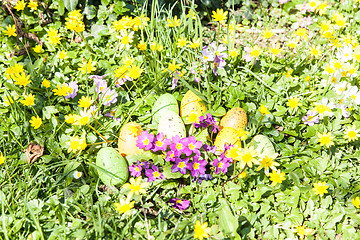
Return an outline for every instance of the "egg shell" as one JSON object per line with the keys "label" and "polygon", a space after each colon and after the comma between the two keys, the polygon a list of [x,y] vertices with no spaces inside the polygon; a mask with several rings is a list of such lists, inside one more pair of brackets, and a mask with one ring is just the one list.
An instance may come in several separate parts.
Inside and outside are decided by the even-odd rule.
{"label": "egg shell", "polygon": [[186,137],[186,133],[185,126],[182,120],[179,115],[172,111],[166,111],[160,119],[159,122],[158,129],[158,133],[163,133],[165,137],[170,139],[175,136],[177,135],[181,138],[182,138]]}
{"label": "egg shell", "polygon": [[160,119],[164,114],[164,112],[168,111],[172,111],[176,113],[177,114],[179,114],[179,109],[178,104],[176,98],[172,95],[168,93],[161,95],[154,104],[152,108],[153,122],[154,124],[158,124],[158,123]]}
{"label": "egg shell", "polygon": [[203,100],[191,91],[189,90],[184,96],[181,102],[180,112],[180,116],[182,117],[186,117],[187,116],[193,111],[197,113],[198,113],[199,116],[203,115],[206,111],[206,107],[201,101]]}
{"label": "egg shell", "polygon": [[273,145],[269,138],[263,135],[259,134],[252,139],[249,145],[249,146],[253,146],[256,151],[260,154],[266,155],[270,157],[274,155],[276,153]]}
{"label": "egg shell", "polygon": [[246,113],[244,109],[238,107],[234,107],[226,113],[225,117],[224,115],[220,122],[220,128],[229,127],[231,127],[237,130],[238,130],[245,127],[247,123],[247,117]]}
{"label": "egg shell", "polygon": [[[136,146],[136,144],[137,136],[140,135],[141,131],[142,131],[141,126],[137,123],[133,122],[129,122],[124,125],[120,132],[119,136],[118,145],[118,149],[121,155],[124,156],[132,155],[140,153],[144,152]],[[131,127],[133,126],[139,129],[138,135],[132,133],[129,129],[129,127]]]}
{"label": "egg shell", "polygon": [[129,176],[128,165],[127,161],[120,155],[120,153],[113,148],[109,147],[106,147],[99,150],[96,157],[96,164],[99,168],[97,170],[99,177],[103,183],[109,186],[113,186],[123,184],[127,181]]}
{"label": "egg shell", "polygon": [[215,140],[214,144],[216,147],[216,154],[221,154],[224,150],[224,145],[227,144],[234,144],[238,141],[238,137],[237,132],[234,128],[230,127],[224,127],[218,134]]}

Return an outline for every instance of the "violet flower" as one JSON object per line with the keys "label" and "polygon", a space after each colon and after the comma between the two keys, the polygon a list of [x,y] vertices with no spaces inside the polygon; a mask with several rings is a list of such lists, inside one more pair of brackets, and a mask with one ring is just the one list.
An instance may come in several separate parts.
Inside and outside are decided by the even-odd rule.
{"label": "violet flower", "polygon": [[312,126],[316,123],[319,123],[319,117],[317,113],[310,110],[308,110],[307,115],[302,118],[302,122],[303,120],[305,125],[306,124],[310,126]]}
{"label": "violet flower", "polygon": [[98,108],[99,107],[94,106],[90,106],[89,111],[94,118],[98,117],[101,112]]}
{"label": "violet flower", "polygon": [[304,17],[304,18],[300,20],[299,26],[303,28],[305,28],[309,26],[313,23],[312,18],[311,16],[307,16],[309,17]]}
{"label": "violet flower", "polygon": [[159,133],[156,137],[154,141],[154,148],[151,150],[155,152],[160,150],[165,152],[167,149],[167,148],[171,143],[172,142],[168,139],[164,138],[164,134],[163,133]]}
{"label": "violet flower", "polygon": [[203,148],[204,150],[208,152],[212,152],[211,153],[215,154],[217,147],[216,146],[212,146],[205,144],[204,143]]}
{"label": "violet flower", "polygon": [[189,207],[190,203],[190,201],[188,200],[181,199],[175,198],[170,199],[169,201],[172,205],[172,207],[176,208],[182,211],[187,209]]}
{"label": "violet flower", "polygon": [[148,169],[150,167],[150,163],[147,161],[142,161],[142,162],[138,160],[137,161],[138,166],[139,165],[144,169]]}
{"label": "violet flower", "polygon": [[78,85],[75,81],[71,81],[68,85],[69,88],[70,86],[70,88],[69,92],[67,96],[65,96],[65,99],[72,98],[72,99],[76,97],[78,90]]}
{"label": "violet flower", "polygon": [[164,178],[163,174],[159,172],[159,170],[157,166],[153,165],[151,169],[150,168],[146,170],[145,169],[145,174],[148,178],[148,182],[151,182],[156,180],[157,179],[162,179]]}
{"label": "violet flower", "polygon": [[228,169],[229,165],[230,167],[230,162],[225,159],[220,160],[216,158],[213,163],[213,165],[215,168],[215,174],[219,174],[221,170],[225,175],[227,173]]}
{"label": "violet flower", "polygon": [[138,136],[136,142],[137,144],[135,145],[141,149],[145,149],[146,151],[150,150],[153,146],[153,144],[154,136],[146,131],[142,131],[141,133],[142,134]]}
{"label": "violet flower", "polygon": [[134,164],[130,166],[129,167],[130,175],[133,177],[137,177],[141,176],[142,167],[138,164]]}
{"label": "violet flower", "polygon": [[107,88],[107,84],[106,80],[98,79],[94,79],[94,82],[96,86],[95,88],[95,92],[99,94],[102,93],[103,93],[107,90],[108,86]]}
{"label": "violet flower", "polygon": [[199,160],[191,162],[193,163],[188,163],[188,168],[191,172],[191,175],[194,177],[205,174],[206,170],[207,161],[205,159],[203,160]]}
{"label": "violet flower", "polygon": [[199,150],[202,146],[204,144],[200,141],[197,141],[195,137],[193,136],[191,136],[187,138],[188,141],[186,142],[187,144],[184,150],[183,149],[183,154],[184,152],[186,156],[190,156],[193,153],[197,156],[201,155]]}
{"label": "violet flower", "polygon": [[112,110],[109,112],[103,115],[109,117],[110,117],[117,121],[120,121],[122,119],[120,118],[115,118],[115,113],[117,109],[113,109],[115,110]]}
{"label": "violet flower", "polygon": [[168,151],[167,154],[166,158],[165,156],[165,161],[168,162],[170,161],[175,162],[176,161],[175,152],[173,151]]}
{"label": "violet flower", "polygon": [[112,89],[107,89],[105,93],[100,94],[99,98],[103,101],[103,105],[106,106],[110,106],[112,104],[117,102],[117,97],[118,95],[116,91]]}
{"label": "violet flower", "polygon": [[193,182],[196,181],[199,183],[202,183],[203,179],[204,180],[208,181],[213,179],[213,176],[210,174],[203,174],[199,175],[200,176],[194,178]]}

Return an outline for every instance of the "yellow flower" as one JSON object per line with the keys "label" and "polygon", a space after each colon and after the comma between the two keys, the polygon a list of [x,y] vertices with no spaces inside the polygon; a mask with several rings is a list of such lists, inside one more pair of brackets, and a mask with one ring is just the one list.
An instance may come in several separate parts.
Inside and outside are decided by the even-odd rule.
{"label": "yellow flower", "polygon": [[152,51],[158,51],[159,52],[163,50],[163,46],[159,45],[158,43],[154,41],[154,42],[151,43],[150,47]]}
{"label": "yellow flower", "polygon": [[210,17],[213,17],[213,20],[223,24],[227,20],[227,16],[228,12],[226,10],[224,13],[223,9],[217,9],[215,13],[215,11],[212,11],[212,14],[214,14]]}
{"label": "yellow flower", "polygon": [[245,141],[247,139],[247,135],[249,135],[249,132],[244,130],[242,129],[244,128],[239,128],[237,132],[237,136],[239,137],[241,141]]}
{"label": "yellow flower", "polygon": [[24,10],[26,6],[26,3],[24,1],[20,0],[18,0],[18,1],[15,7],[14,8],[18,11]]}
{"label": "yellow flower", "polygon": [[127,189],[131,189],[130,190],[128,197],[129,198],[131,198],[133,194],[139,195],[142,194],[146,194],[146,190],[144,189],[150,184],[147,182],[140,182],[142,181],[142,177],[141,176],[136,179],[136,180],[133,178],[130,179],[130,184],[128,183],[124,184],[123,187],[123,188]]}
{"label": "yellow flower", "polygon": [[261,170],[263,167],[266,176],[269,176],[269,169],[271,169],[276,172],[277,171],[276,167],[281,165],[273,160],[279,155],[277,153],[272,156],[264,155],[260,157],[262,159],[259,162],[260,166],[255,170],[257,171]]}
{"label": "yellow flower", "polygon": [[196,15],[195,14],[191,9],[189,9],[188,14],[185,16],[188,18],[192,17],[190,18],[194,20],[196,19]]}
{"label": "yellow flower", "polygon": [[69,146],[68,151],[68,153],[72,152],[76,152],[81,151],[86,149],[87,145],[86,141],[85,136],[79,138],[79,136],[73,136],[75,137],[70,137],[70,141],[65,143]]}
{"label": "yellow flower", "polygon": [[75,115],[73,116],[75,120],[73,123],[73,125],[85,125],[89,123],[91,119],[92,116],[90,111],[86,110],[82,110],[81,112],[80,110],[80,115]]}
{"label": "yellow flower", "polygon": [[306,76],[304,79],[304,81],[308,82],[309,80],[310,82],[311,77],[310,76]]}
{"label": "yellow flower", "polygon": [[80,63],[80,68],[77,69],[82,72],[82,74],[90,73],[94,71],[96,71],[97,68],[93,66],[92,59],[88,60],[90,61],[84,61],[81,65]]}
{"label": "yellow flower", "polygon": [[147,49],[147,46],[146,42],[142,41],[141,40],[137,46],[140,51],[143,51]]}
{"label": "yellow flower", "polygon": [[262,104],[259,109],[260,113],[264,116],[265,115],[270,114],[267,108],[268,107],[266,107]]}
{"label": "yellow flower", "polygon": [[10,25],[5,28],[7,29],[3,31],[5,34],[6,35],[9,37],[13,36],[15,37],[17,36],[16,31],[16,26],[14,25]]}
{"label": "yellow flower", "polygon": [[78,103],[80,104],[77,106],[82,107],[85,109],[89,108],[93,102],[92,98],[88,96],[87,97],[83,96],[82,97],[81,99],[80,99]]}
{"label": "yellow flower", "polygon": [[296,39],[291,39],[293,40],[289,40],[287,43],[288,47],[292,49],[293,49],[297,46],[298,42],[298,40]]}
{"label": "yellow flower", "polygon": [[323,16],[321,15],[325,14],[326,9],[328,6],[327,7],[327,2],[325,1],[323,2],[322,2],[318,5],[316,9],[320,16]]}
{"label": "yellow flower", "polygon": [[325,146],[324,145],[327,147],[331,147],[329,146],[334,145],[334,142],[331,140],[335,137],[331,135],[331,132],[327,133],[325,132],[322,134],[318,133],[318,137],[319,137],[318,141],[319,141],[321,146]]}
{"label": "yellow flower", "polygon": [[58,57],[61,59],[67,59],[68,58],[67,53],[65,50],[63,50],[59,52]]}
{"label": "yellow flower", "polygon": [[51,28],[47,31],[47,37],[48,35],[47,39],[51,44],[55,45],[60,44],[60,40],[62,39],[60,34],[57,29]]}
{"label": "yellow flower", "polygon": [[300,100],[300,99],[296,97],[290,97],[288,100],[287,106],[289,106],[291,110],[292,109],[296,109],[300,106],[303,105],[299,102]]}
{"label": "yellow flower", "polygon": [[4,157],[2,152],[0,152],[0,165],[4,163],[5,161],[5,155]]}
{"label": "yellow flower", "polygon": [[238,51],[235,49],[234,49],[230,51],[229,54],[232,58],[234,58],[239,55]]}
{"label": "yellow flower", "polygon": [[49,88],[50,86],[50,82],[46,79],[44,79],[42,83],[42,86],[46,87],[44,88]]}
{"label": "yellow flower", "polygon": [[275,56],[281,53],[283,49],[281,47],[280,49],[280,44],[275,44],[277,45],[273,45],[271,49],[270,47],[270,50],[273,56]]}
{"label": "yellow flower", "polygon": [[246,178],[247,174],[244,170],[241,174],[240,172],[239,178],[243,178],[242,179]]}
{"label": "yellow flower", "polygon": [[267,39],[271,38],[274,34],[274,32],[273,31],[266,28],[262,33],[263,37]]}
{"label": "yellow flower", "polygon": [[322,52],[321,53],[320,47],[312,46],[310,49],[310,54],[315,57],[319,57],[320,56]]}
{"label": "yellow flower", "polygon": [[29,121],[31,125],[34,129],[38,129],[42,124],[42,119],[40,117],[36,116],[37,117],[33,116],[32,117],[30,121]]}
{"label": "yellow flower", "polygon": [[28,7],[32,9],[30,10],[37,10],[38,4],[36,1],[30,0],[29,4],[28,2]]}
{"label": "yellow flower", "polygon": [[357,208],[359,208],[360,206],[360,199],[358,195],[355,199],[352,199],[352,204]]}
{"label": "yellow flower", "polygon": [[74,10],[68,13],[68,18],[64,19],[66,20],[65,24],[68,30],[69,29],[71,31],[81,32],[85,30],[85,26],[82,20],[83,20],[83,17],[79,10]]}
{"label": "yellow flower", "polygon": [[73,124],[75,121],[75,115],[71,114],[63,116],[65,117],[65,122],[71,124]]}
{"label": "yellow flower", "polygon": [[173,17],[171,19],[167,19],[168,24],[167,25],[167,26],[172,27],[179,27],[181,24],[180,19],[177,18],[177,16]]}
{"label": "yellow flower", "polygon": [[357,140],[360,136],[359,132],[360,130],[356,130],[356,126],[351,126],[353,127],[348,126],[348,127],[344,132],[344,138],[348,140],[349,142]]}
{"label": "yellow flower", "polygon": [[31,94],[30,94],[26,96],[25,96],[24,100],[19,101],[26,106],[33,106],[34,104],[34,102],[35,96]]}
{"label": "yellow flower", "polygon": [[240,161],[240,169],[242,169],[246,166],[252,168],[253,164],[258,164],[258,162],[256,158],[255,158],[258,154],[256,150],[255,150],[253,146],[249,147],[251,148],[246,147],[243,149],[239,149],[239,156],[235,158],[236,160]]}
{"label": "yellow flower", "polygon": [[197,38],[199,39],[193,39],[193,41],[188,44],[190,44],[189,47],[193,49],[199,48],[201,44],[201,39]]}
{"label": "yellow flower", "polygon": [[168,69],[164,69],[164,72],[168,71],[171,72],[176,72],[177,69],[180,69],[182,64],[178,64],[177,66],[176,61],[174,58],[171,63],[170,61],[168,64]]}
{"label": "yellow flower", "polygon": [[69,86],[65,83],[64,82],[62,86],[61,87],[58,83],[57,85],[57,89],[53,89],[52,91],[56,94],[53,95],[62,96],[67,96],[69,91]]}
{"label": "yellow flower", "polygon": [[128,74],[129,77],[134,79],[138,79],[141,75],[141,74],[143,71],[144,70],[139,67],[135,65],[134,65],[127,71],[129,71]]}
{"label": "yellow flower", "polygon": [[294,34],[298,36],[299,37],[303,37],[306,41],[308,38],[308,33],[306,29],[304,28],[299,28]]}
{"label": "yellow flower", "polygon": [[27,75],[23,72],[20,74],[15,74],[13,78],[15,82],[15,84],[17,84],[26,87],[24,86],[28,86],[26,85],[32,82],[31,81],[30,79],[29,81],[30,75],[26,76]]}
{"label": "yellow flower", "polygon": [[191,123],[199,123],[199,117],[202,115],[200,114],[199,113],[194,111],[195,110],[192,110],[187,117],[187,120]]}
{"label": "yellow flower", "polygon": [[203,240],[204,238],[208,238],[211,230],[212,229],[208,228],[208,224],[206,221],[203,225],[199,220],[197,220],[194,229],[194,238],[197,239]]}
{"label": "yellow flower", "polygon": [[181,48],[186,46],[188,42],[185,37],[180,37],[182,38],[179,38],[177,42],[177,46]]}
{"label": "yellow flower", "polygon": [[123,198],[121,198],[119,203],[114,203],[114,205],[116,208],[115,210],[119,212],[120,214],[124,214],[123,213],[129,216],[131,214],[131,210],[134,206],[135,201],[130,202],[130,199],[128,198],[127,197],[125,201]]}
{"label": "yellow flower", "polygon": [[255,58],[257,58],[261,53],[261,48],[259,46],[255,45],[256,46],[250,47],[250,53],[249,51],[250,57]]}
{"label": "yellow flower", "polygon": [[296,227],[296,231],[297,235],[301,238],[299,239],[303,239],[305,236],[309,235],[312,235],[314,232],[314,230],[309,228],[305,228],[305,225],[301,226]]}
{"label": "yellow flower", "polygon": [[320,196],[320,197],[324,195],[324,194],[329,192],[327,190],[329,186],[325,184],[327,183],[325,182],[323,182],[319,181],[318,183],[314,183],[314,188],[312,189],[315,193],[315,194]]}
{"label": "yellow flower", "polygon": [[42,49],[42,45],[36,45],[33,49],[34,52],[37,53],[41,53]]}
{"label": "yellow flower", "polygon": [[283,180],[285,180],[285,173],[279,171],[281,170],[277,169],[279,170],[275,171],[273,169],[272,173],[269,174],[270,178],[269,178],[272,182],[272,186],[276,186],[278,183],[282,183]]}

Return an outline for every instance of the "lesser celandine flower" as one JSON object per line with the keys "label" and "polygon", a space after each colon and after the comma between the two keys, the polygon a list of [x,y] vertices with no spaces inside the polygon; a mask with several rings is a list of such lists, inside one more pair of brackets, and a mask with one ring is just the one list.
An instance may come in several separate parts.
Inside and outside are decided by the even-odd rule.
{"label": "lesser celandine flower", "polygon": [[34,129],[38,129],[42,124],[42,119],[38,116],[34,117],[36,116],[32,116],[31,120],[29,121],[31,125]]}
{"label": "lesser celandine flower", "polygon": [[289,40],[287,43],[288,47],[292,49],[293,49],[297,46],[298,42],[298,39],[291,39],[293,40]]}
{"label": "lesser celandine flower", "polygon": [[78,103],[80,104],[77,106],[82,107],[85,109],[89,108],[93,102],[92,98],[88,96],[84,97],[86,96],[82,96],[82,97],[79,101]]}
{"label": "lesser celandine flower", "polygon": [[30,75],[26,76],[26,75],[23,71],[22,73],[13,75],[13,80],[15,81],[14,83],[18,85],[24,86],[24,87],[28,85],[28,84],[32,82],[30,79],[29,81]]}
{"label": "lesser celandine flower", "polygon": [[80,111],[80,115],[74,115],[74,117],[75,121],[74,121],[73,125],[85,125],[89,123],[91,119],[92,115],[90,111],[88,110],[82,110],[84,111]]}
{"label": "lesser celandine flower", "polygon": [[321,197],[326,193],[328,193],[327,189],[330,187],[327,185],[326,186],[326,182],[323,182],[319,181],[318,183],[314,183],[314,188],[312,189],[315,193],[315,194],[320,196]]}
{"label": "lesser celandine flower", "polygon": [[0,153],[0,165],[4,163],[5,161],[5,157],[1,151]]}
{"label": "lesser celandine flower", "polygon": [[131,189],[130,190],[128,197],[131,198],[133,194],[139,195],[142,194],[146,194],[146,190],[144,189],[150,184],[146,182],[142,182],[142,177],[140,176],[135,180],[134,178],[130,178],[130,183],[127,183],[123,185],[123,188],[127,189]]}
{"label": "lesser celandine flower", "polygon": [[274,32],[273,31],[266,28],[262,33],[263,37],[267,39],[271,38],[274,34]]}
{"label": "lesser celandine flower", "polygon": [[46,79],[45,78],[42,82],[42,86],[46,87],[44,88],[49,88],[50,86],[50,81],[49,81]]}
{"label": "lesser celandine flower", "polygon": [[288,105],[291,110],[296,109],[303,104],[300,103],[300,99],[297,97],[290,97],[288,100],[287,107]]}
{"label": "lesser celandine flower", "polygon": [[208,224],[206,221],[203,225],[199,220],[197,220],[194,229],[194,238],[197,239],[203,240],[204,238],[208,238],[211,230],[212,229],[208,228]]}
{"label": "lesser celandine flower", "polygon": [[250,57],[255,58],[257,58],[261,53],[261,48],[259,46],[255,45],[256,46],[250,47],[250,53],[249,51]]}
{"label": "lesser celandine flower", "polygon": [[259,162],[260,166],[255,170],[257,171],[261,170],[263,167],[266,176],[269,176],[269,169],[271,169],[276,172],[277,171],[276,167],[281,165],[273,160],[279,155],[277,153],[273,154],[275,155],[269,156],[265,154],[263,154],[260,156],[260,160]]}
{"label": "lesser celandine flower", "polygon": [[315,57],[319,57],[321,55],[321,51],[319,46],[315,47],[317,46],[314,46],[310,47],[310,54]]}
{"label": "lesser celandine flower", "polygon": [[217,21],[222,24],[226,22],[228,12],[226,10],[224,13],[223,9],[217,9],[215,13],[215,11],[212,11],[212,16],[214,21]]}
{"label": "lesser celandine flower", "polygon": [[30,0],[29,4],[28,2],[28,7],[32,9],[30,10],[34,10],[32,11],[37,10],[38,4],[36,1],[32,0]]}
{"label": "lesser celandine flower", "polygon": [[309,228],[305,228],[305,225],[300,226],[296,227],[296,231],[297,235],[301,238],[299,239],[303,239],[305,236],[309,235],[312,235],[314,232],[314,230]]}
{"label": "lesser celandine flower", "polygon": [[240,161],[240,168],[242,169],[246,166],[250,167],[250,169],[253,165],[254,164],[258,164],[258,160],[256,158],[258,155],[257,151],[255,150],[253,146],[249,147],[246,147],[240,150],[239,148],[239,156],[235,159],[239,161]]}
{"label": "lesser celandine flower", "polygon": [[65,50],[63,50],[59,52],[58,57],[61,59],[67,59],[68,58],[67,53]]}
{"label": "lesser celandine flower", "polygon": [[305,39],[303,40],[307,40],[308,39],[308,35],[309,35],[306,29],[304,28],[299,28],[294,34],[301,38],[301,37]]}
{"label": "lesser celandine flower", "polygon": [[26,6],[26,5],[25,1],[21,0],[18,0],[16,6],[14,8],[18,11],[24,10]]}
{"label": "lesser celandine flower", "polygon": [[66,123],[73,124],[75,121],[75,115],[71,114],[66,115],[64,116],[65,120]]}
{"label": "lesser celandine flower", "polygon": [[144,70],[138,66],[134,65],[132,65],[131,68],[128,69],[128,77],[132,78],[133,79],[138,79],[141,75]]}
{"label": "lesser celandine flower", "polygon": [[359,131],[360,131],[358,128],[356,131],[356,127],[355,125],[353,126],[348,126],[348,128],[344,131],[344,135],[343,137],[349,141],[349,142],[354,141],[358,139],[358,137],[360,137]]}
{"label": "lesser celandine flower", "polygon": [[239,54],[239,52],[235,49],[231,50],[229,52],[230,57],[234,58],[238,56]]}
{"label": "lesser celandine flower", "polygon": [[5,28],[7,29],[2,31],[6,34],[4,35],[7,35],[9,37],[13,36],[15,37],[17,36],[16,31],[16,26],[14,25],[10,25]]}
{"label": "lesser celandine flower", "polygon": [[34,52],[37,53],[41,53],[42,49],[42,45],[36,45],[33,49]]}
{"label": "lesser celandine flower", "polygon": [[360,199],[358,195],[355,199],[352,199],[352,203],[356,208],[360,208]]}
{"label": "lesser celandine flower", "polygon": [[184,37],[180,37],[177,42],[177,46],[181,48],[186,46],[188,42],[186,38]]}
{"label": "lesser celandine flower", "polygon": [[273,44],[272,48],[271,46],[270,49],[271,54],[272,52],[273,57],[274,57],[282,52],[282,48],[280,48],[280,44]]}
{"label": "lesser celandine flower", "polygon": [[269,174],[270,178],[269,178],[272,182],[272,186],[276,186],[278,183],[282,183],[283,180],[285,180],[285,173],[279,171],[281,170],[279,169],[276,171],[273,170],[272,173]]}
{"label": "lesser celandine flower", "polygon": [[146,42],[142,41],[141,40],[137,46],[139,50],[143,51],[147,49],[147,45]]}
{"label": "lesser celandine flower", "polygon": [[65,143],[69,146],[68,151],[68,153],[73,152],[78,152],[86,149],[87,145],[86,141],[85,136],[82,136],[80,139],[79,136],[70,136],[70,140],[67,142]]}
{"label": "lesser celandine flower", "polygon": [[69,86],[65,83],[64,83],[61,85],[57,84],[57,89],[53,89],[52,91],[54,92],[54,95],[61,96],[67,96],[69,91]]}
{"label": "lesser celandine flower", "polygon": [[188,44],[190,44],[189,47],[193,49],[199,48],[201,44],[201,39],[199,38],[197,39],[193,39],[193,41]]}
{"label": "lesser celandine flower", "polygon": [[33,106],[34,104],[35,96],[30,93],[31,94],[26,95],[23,100],[19,101],[26,106]]}
{"label": "lesser celandine flower", "polygon": [[82,72],[82,74],[90,73],[94,71],[96,71],[97,68],[94,66],[92,65],[94,64],[96,64],[92,62],[92,59],[89,59],[89,61],[83,61],[83,63],[79,65],[81,67],[77,69]]}
{"label": "lesser celandine flower", "polygon": [[173,17],[171,19],[167,19],[168,24],[167,25],[167,26],[172,27],[179,27],[181,24],[180,19],[177,18],[177,16]]}
{"label": "lesser celandine flower", "polygon": [[331,132],[328,133],[324,132],[323,134],[319,133],[318,134],[319,139],[318,140],[321,146],[331,147],[329,146],[334,145],[334,142],[331,140],[334,139],[334,136],[331,135]]}
{"label": "lesser celandine flower", "polygon": [[47,37],[48,35],[47,39],[51,44],[55,45],[60,44],[60,40],[62,39],[60,34],[57,29],[55,29],[51,27],[47,32]]}
{"label": "lesser celandine flower", "polygon": [[114,203],[115,209],[117,211],[121,214],[125,214],[129,216],[131,214],[131,210],[134,206],[135,201],[131,201],[130,203],[130,199],[128,196],[125,200],[122,198],[120,198],[120,202],[118,203]]}
{"label": "lesser celandine flower", "polygon": [[267,107],[262,104],[259,109],[260,113],[264,116],[268,114],[270,114],[267,108]]}

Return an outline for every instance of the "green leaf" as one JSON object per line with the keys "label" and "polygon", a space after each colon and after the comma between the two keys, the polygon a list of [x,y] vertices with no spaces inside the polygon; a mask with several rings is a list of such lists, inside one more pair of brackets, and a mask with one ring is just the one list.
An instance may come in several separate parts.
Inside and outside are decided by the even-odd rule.
{"label": "green leaf", "polygon": [[228,207],[225,202],[225,199],[222,199],[222,206],[220,210],[218,211],[219,223],[220,230],[224,233],[230,235],[235,235],[238,227],[238,222],[237,218],[233,215]]}
{"label": "green leaf", "polygon": [[181,177],[183,175],[179,172],[172,173],[171,170],[172,165],[171,167],[171,165],[167,165],[163,170],[163,174],[166,179],[176,179]]}
{"label": "green leaf", "polygon": [[326,229],[333,229],[335,227],[336,223],[340,222],[344,216],[344,213],[337,213],[329,215],[330,217],[326,222],[325,226],[323,227]]}
{"label": "green leaf", "polygon": [[71,11],[75,10],[78,3],[78,0],[63,0],[65,8],[69,11]]}

